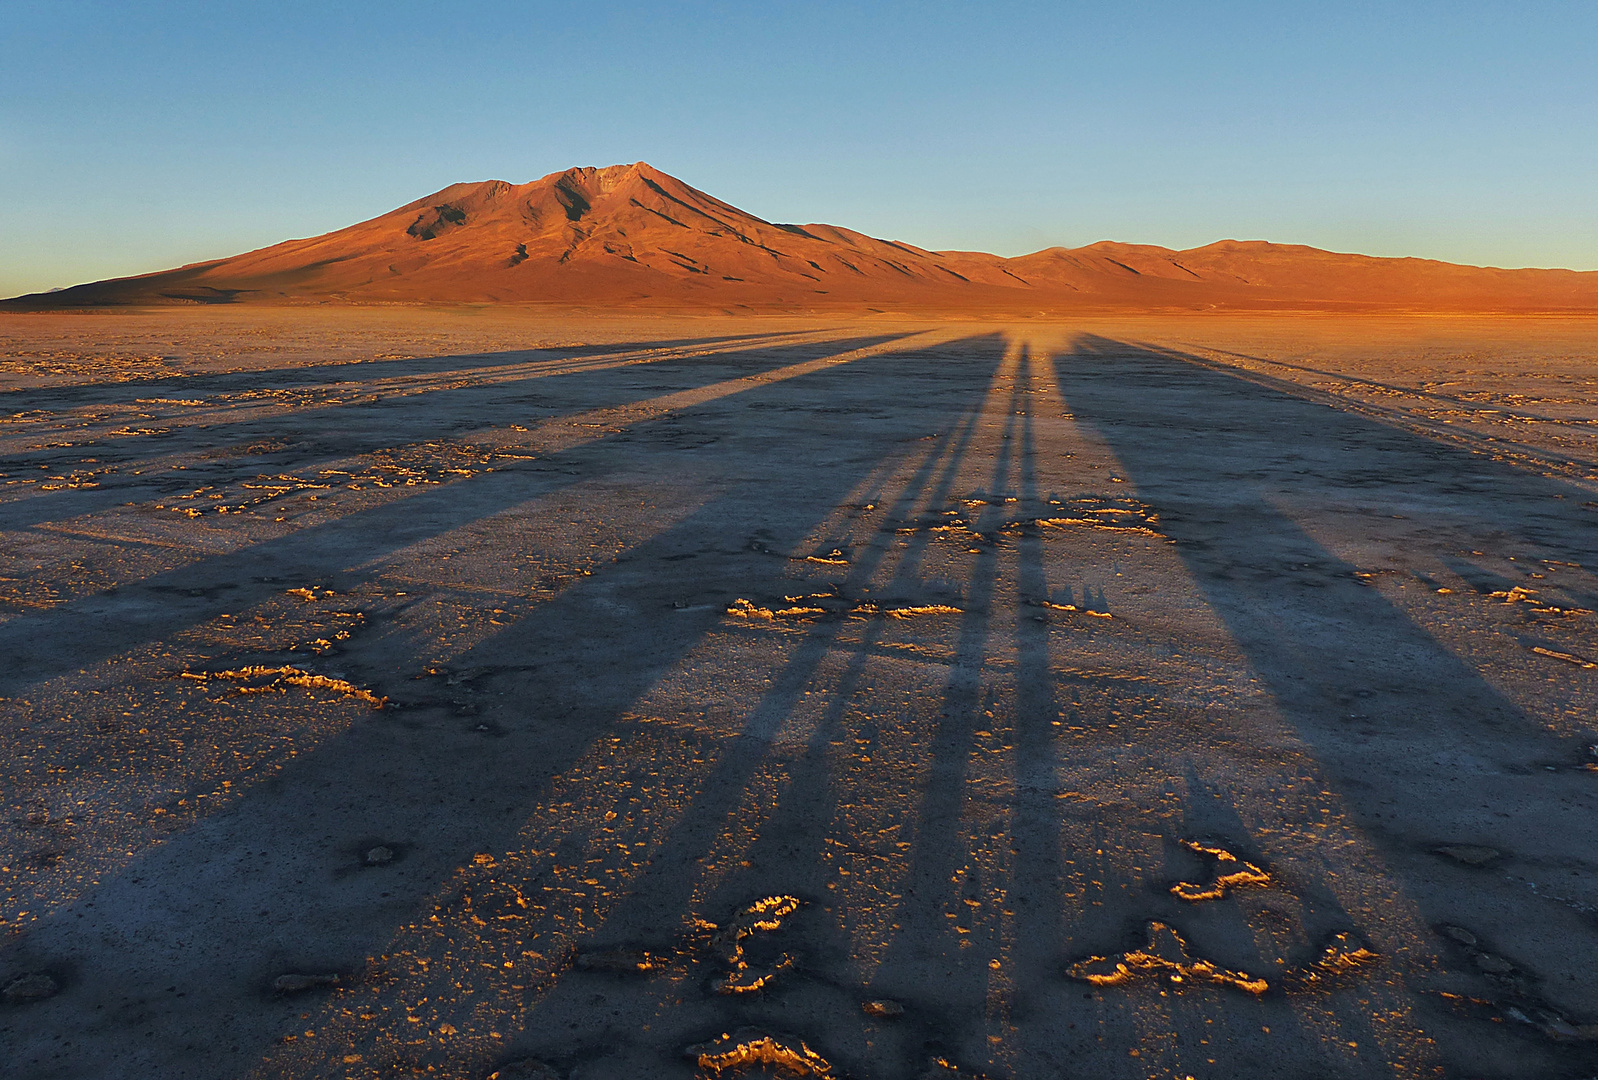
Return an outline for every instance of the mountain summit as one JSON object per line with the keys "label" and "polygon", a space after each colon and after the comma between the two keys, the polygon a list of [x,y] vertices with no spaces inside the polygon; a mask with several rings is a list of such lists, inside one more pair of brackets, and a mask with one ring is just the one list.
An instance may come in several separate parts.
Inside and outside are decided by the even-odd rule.
{"label": "mountain summit", "polygon": [[829,225],[777,224],[760,219],[643,163],[596,168],[572,168],[520,186],[498,181],[457,184],[373,219],[318,237],[289,241],[235,257],[7,301],[7,307],[42,308],[186,302],[538,302],[590,306],[792,309],[887,307],[898,310],[1027,313],[1096,310],[1396,310],[1461,311],[1598,310],[1598,274],[1555,270],[1499,270],[1412,259],[1382,259],[1259,242],[1226,241],[1187,251],[1114,243],[1051,249],[1011,259],[978,252],[935,252]]}

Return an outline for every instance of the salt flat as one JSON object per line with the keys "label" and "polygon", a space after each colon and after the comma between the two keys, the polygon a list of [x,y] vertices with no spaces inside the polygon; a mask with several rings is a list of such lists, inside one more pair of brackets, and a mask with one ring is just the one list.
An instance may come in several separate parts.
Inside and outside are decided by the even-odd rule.
{"label": "salt flat", "polygon": [[15,1077],[730,1076],[760,1057],[791,1073],[863,1077],[1578,1077],[1598,1069],[1598,337],[1593,320],[1198,317],[984,325],[873,317],[616,317],[513,309],[213,309],[0,316],[0,984],[0,1052]]}

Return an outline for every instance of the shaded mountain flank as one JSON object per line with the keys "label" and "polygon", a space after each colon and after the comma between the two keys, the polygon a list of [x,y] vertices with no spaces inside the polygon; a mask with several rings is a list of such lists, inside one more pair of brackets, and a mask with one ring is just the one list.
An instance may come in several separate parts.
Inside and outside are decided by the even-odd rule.
{"label": "shaded mountain flank", "polygon": [[13,310],[190,303],[527,303],[655,309],[784,310],[850,309],[1027,315],[1104,311],[1598,312],[1598,271],[1481,268],[1413,258],[1379,258],[1256,241],[1224,241],[1188,250],[1105,242],[1074,249],[1055,247],[1011,259],[979,252],[931,251],[834,226],[769,223],[642,163],[601,168],[573,168],[520,186],[497,181],[457,184],[371,220],[313,238],[292,240],[234,257],[2,301]]}

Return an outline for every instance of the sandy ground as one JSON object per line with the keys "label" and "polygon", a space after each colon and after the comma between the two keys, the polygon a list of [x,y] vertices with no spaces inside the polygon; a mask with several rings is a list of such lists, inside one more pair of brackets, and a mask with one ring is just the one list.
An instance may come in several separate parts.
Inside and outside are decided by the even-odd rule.
{"label": "sandy ground", "polygon": [[672,1077],[763,1068],[842,1077],[1588,1077],[1598,1070],[1598,528],[1598,323],[1195,318],[1011,327],[766,319],[605,319],[482,311],[204,311],[0,318],[0,1054],[7,1077]]}

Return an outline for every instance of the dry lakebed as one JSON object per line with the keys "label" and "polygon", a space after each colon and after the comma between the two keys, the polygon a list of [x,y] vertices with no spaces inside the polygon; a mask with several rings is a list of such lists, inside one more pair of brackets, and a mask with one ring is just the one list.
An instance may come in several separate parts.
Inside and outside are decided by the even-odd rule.
{"label": "dry lakebed", "polygon": [[0,316],[0,1073],[19,1079],[304,1077],[615,1078],[765,1075],[882,1078],[1591,1077],[1598,1059],[1598,319],[1133,316],[993,325],[892,317],[607,315],[505,308],[213,308]]}

